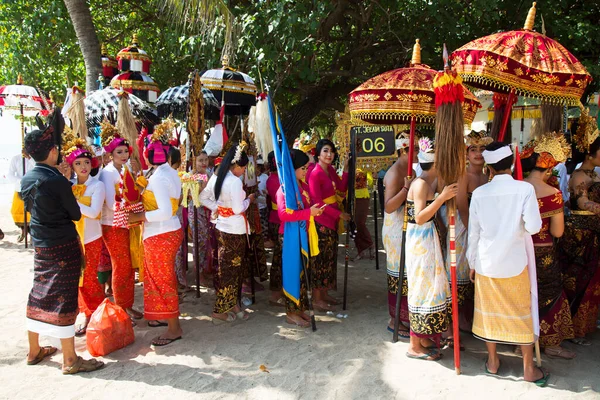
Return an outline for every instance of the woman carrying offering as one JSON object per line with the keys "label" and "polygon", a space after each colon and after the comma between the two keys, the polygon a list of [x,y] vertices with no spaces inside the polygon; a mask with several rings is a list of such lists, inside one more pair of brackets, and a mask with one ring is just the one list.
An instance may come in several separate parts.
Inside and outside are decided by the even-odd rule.
{"label": "woman carrying offering", "polygon": [[564,232],[564,213],[562,193],[547,183],[553,172],[553,168],[560,162],[565,162],[570,153],[570,147],[562,134],[549,133],[542,136],[539,141],[531,142],[526,145],[521,155],[523,171],[530,173],[524,180],[534,187],[542,220],[542,226],[538,234],[532,235],[535,252],[538,292],[539,315],[540,321],[540,333],[539,342],[548,356],[568,359],[572,359],[577,355],[573,352],[565,349],[560,346],[563,340],[574,339],[573,324],[568,301],[563,289],[562,278],[555,244],[552,238],[560,238]]}
{"label": "woman carrying offering", "polygon": [[74,223],[84,250],[85,267],[79,283],[79,294],[78,298],[79,308],[85,315],[85,321],[76,327],[75,336],[81,336],[85,334],[91,315],[103,301],[105,297],[104,288],[100,283],[97,276],[102,248],[102,227],[100,221],[101,212],[105,199],[105,191],[104,184],[90,175],[95,159],[91,150],[83,139],[74,138],[64,144],[64,155],[66,161],[74,171],[76,176],[72,181],[72,191],[81,211],[82,218]]}
{"label": "woman carrying offering", "polygon": [[144,315],[133,308],[134,300],[134,272],[132,268],[132,260],[130,250],[130,233],[128,228],[115,225],[115,206],[122,196],[123,189],[123,173],[131,152],[131,147],[128,141],[122,137],[116,129],[109,122],[102,122],[102,137],[104,150],[112,160],[100,173],[99,179],[104,185],[106,194],[101,219],[103,239],[110,255],[112,267],[112,287],[115,303],[121,307],[134,319],[141,319]]}
{"label": "woman carrying offering", "polygon": [[240,177],[244,174],[249,161],[248,157],[245,152],[246,142],[238,144],[234,143],[227,153],[219,167],[214,187],[214,196],[203,196],[203,202],[210,209],[216,209],[218,214],[216,225],[218,244],[218,269],[214,279],[216,299],[212,315],[213,324],[217,325],[238,319],[247,320],[249,316],[244,312],[240,306],[242,284],[244,276],[244,268],[242,264],[247,247],[248,241],[249,226],[246,220],[245,212],[250,204],[256,198],[253,194],[247,197]]}
{"label": "woman carrying offering", "polygon": [[177,252],[183,239],[183,234],[180,222],[176,214],[181,194],[181,182],[177,173],[167,162],[169,147],[165,132],[157,128],[145,150],[145,154],[152,171],[147,178],[147,185],[142,194],[142,202],[144,206],[145,212],[128,215],[130,226],[140,222],[144,223],[143,240],[145,269],[144,286],[144,318],[150,321],[166,320],[168,324],[167,331],[152,340],[151,344],[155,346],[164,346],[182,338],[182,331],[179,321],[179,301],[177,289],[177,279],[174,266]]}
{"label": "woman carrying offering", "polygon": [[323,214],[315,218],[316,227],[319,240],[319,255],[311,262],[314,268],[311,272],[312,280],[311,284],[313,289],[314,309],[321,311],[330,311],[334,309],[330,304],[336,305],[340,302],[329,295],[327,291],[331,289],[335,290],[337,286],[337,258],[339,237],[338,236],[340,218],[345,221],[350,221],[350,214],[341,211],[340,207],[342,199],[336,195],[336,191],[345,192],[347,188],[348,178],[348,166],[349,156],[346,160],[341,179],[337,174],[332,164],[337,154],[334,144],[328,139],[320,139],[316,146],[316,151],[318,162],[311,173],[308,180],[311,202],[320,206],[325,205]]}
{"label": "woman carrying offering", "polygon": [[[307,221],[306,229],[308,234],[312,217],[320,216],[324,210],[316,204],[310,205],[310,198],[308,192],[308,186],[304,181],[308,167],[309,157],[303,152],[294,148],[290,152],[299,190],[302,194],[303,209],[297,210],[287,209],[285,201],[285,196],[281,187],[277,191],[276,195],[277,203],[277,210],[281,223],[279,227],[279,238],[280,248],[283,244],[284,222]],[[307,288],[305,279],[301,279],[300,286],[300,301],[298,305],[288,298],[286,298],[286,322],[290,324],[294,324],[301,327],[306,327],[310,326],[310,318],[305,312],[308,308]]]}

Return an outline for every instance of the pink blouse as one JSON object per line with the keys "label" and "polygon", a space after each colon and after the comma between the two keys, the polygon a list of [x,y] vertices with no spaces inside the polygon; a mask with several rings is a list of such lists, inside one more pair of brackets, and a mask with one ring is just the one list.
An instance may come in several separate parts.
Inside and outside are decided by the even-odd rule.
{"label": "pink blouse", "polygon": [[[278,216],[281,222],[279,229],[279,233],[281,236],[284,232],[284,224],[285,222],[310,221],[310,208],[311,204],[308,192],[308,185],[305,183],[301,183],[300,189],[302,193],[303,207],[305,208],[301,210],[286,210],[285,196],[281,188],[278,189],[276,194],[277,202],[277,210]],[[308,226],[309,222],[307,222],[307,232],[308,230]]]}
{"label": "pink blouse", "polygon": [[[321,166],[316,165],[311,174],[308,182],[311,202],[320,206],[325,203],[323,200],[336,195],[336,191],[345,192],[347,189],[348,179],[348,175],[345,171],[340,179],[332,165],[328,166],[328,175]],[[322,215],[315,217],[315,222],[337,232],[337,224],[341,211],[337,203],[327,204]]]}

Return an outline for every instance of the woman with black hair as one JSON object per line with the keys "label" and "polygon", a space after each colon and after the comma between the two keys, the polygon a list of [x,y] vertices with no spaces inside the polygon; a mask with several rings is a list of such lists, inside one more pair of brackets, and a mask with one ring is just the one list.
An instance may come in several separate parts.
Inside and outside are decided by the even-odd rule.
{"label": "woman with black hair", "polygon": [[246,142],[238,144],[234,143],[225,156],[217,172],[217,177],[214,187],[214,205],[206,204],[210,199],[203,200],[207,206],[212,209],[216,208],[218,215],[216,225],[218,244],[218,269],[214,279],[216,299],[212,315],[213,324],[217,325],[237,319],[247,320],[249,315],[240,308],[241,291],[244,274],[244,268],[242,264],[246,253],[249,227],[245,214],[248,207],[255,199],[255,195],[246,196],[240,177],[244,175],[249,159],[245,152]]}
{"label": "woman with black hair", "polygon": [[540,140],[530,142],[524,149],[521,155],[523,171],[529,174],[524,180],[534,187],[542,220],[542,227],[538,233],[532,236],[535,253],[538,290],[538,299],[540,323],[540,332],[539,341],[547,356],[568,359],[573,359],[577,354],[560,346],[563,340],[574,338],[573,325],[568,301],[563,289],[561,273],[557,255],[557,251],[553,238],[560,238],[564,232],[564,212],[563,197],[560,191],[548,184],[548,180],[552,175],[553,169],[558,163],[566,161],[570,151],[570,147],[562,134],[553,134],[549,133],[542,136]]}
{"label": "woman with black hair", "polygon": [[347,156],[341,179],[332,165],[338,154],[334,144],[328,139],[320,139],[316,146],[317,163],[310,175],[308,184],[312,204],[325,205],[323,214],[315,218],[316,227],[319,239],[319,254],[312,263],[314,267],[311,274],[314,304],[315,309],[321,311],[333,311],[331,304],[336,305],[340,302],[329,295],[328,290],[337,289],[337,259],[339,236],[340,230],[338,226],[341,217],[344,221],[350,221],[350,214],[341,211],[342,194],[346,192],[348,181],[348,164],[349,158]]}
{"label": "woman with black hair", "polygon": [[[589,117],[589,122],[580,122],[575,138],[578,149],[584,154],[585,158],[580,168],[572,173],[569,184],[571,215],[566,218],[564,235],[559,244],[559,258],[562,270],[564,282],[564,288],[570,304],[574,328],[575,338],[571,341],[580,345],[590,346],[590,342],[584,336],[596,330],[598,311],[600,303],[600,238],[600,178],[594,169],[600,165],[600,139],[595,120]],[[586,116],[582,113],[582,120]]]}

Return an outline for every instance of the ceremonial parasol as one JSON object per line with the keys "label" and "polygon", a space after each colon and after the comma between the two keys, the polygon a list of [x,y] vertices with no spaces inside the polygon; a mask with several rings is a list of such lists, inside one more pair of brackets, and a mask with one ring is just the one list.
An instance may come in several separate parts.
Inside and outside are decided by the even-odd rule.
{"label": "ceremonial parasol", "polygon": [[223,57],[223,67],[219,69],[215,69],[207,70],[200,78],[202,85],[212,91],[216,99],[223,105],[225,105],[225,115],[249,115],[250,107],[256,105],[257,88],[253,80],[249,75],[231,68],[229,64],[228,58],[225,54]]}
{"label": "ceremonial parasol", "polygon": [[[23,77],[19,72],[16,85],[12,85],[0,86],[0,108],[10,111],[18,112],[20,114],[21,130],[22,146],[24,149],[24,142],[25,130],[24,119],[25,115],[34,115],[39,113],[44,116],[48,115],[50,106],[48,102],[40,91],[34,87],[23,84]],[[26,207],[24,207],[24,237],[25,248],[29,247],[28,246],[27,232],[28,226]],[[26,165],[25,154],[22,153],[22,166],[23,176],[26,172]]]}
{"label": "ceremonial parasol", "polygon": [[[119,99],[118,95],[120,91],[112,87],[107,88],[93,92],[86,97],[84,101],[85,105],[85,110],[86,120],[88,127],[99,126],[102,121],[106,118],[113,122],[116,121]],[[128,99],[129,105],[134,116],[138,119],[145,125],[152,126],[158,123],[159,121],[154,108],[134,95],[129,94]]]}
{"label": "ceremonial parasol", "polygon": [[116,58],[109,55],[107,48],[104,43],[101,47],[102,71],[103,69],[102,76],[104,79],[103,86],[104,87],[109,85],[112,78],[119,73],[118,64]]}
{"label": "ceremonial parasol", "polygon": [[533,3],[522,30],[502,32],[479,38],[461,47],[452,53],[450,57],[453,69],[471,86],[496,92],[508,94],[504,116],[498,137],[499,142],[503,140],[514,99],[518,95],[538,98],[550,104],[563,105],[578,105],[586,87],[592,79],[586,69],[569,51],[556,41],[542,34],[533,31],[537,3]]}
{"label": "ceremonial parasol", "polygon": [[[386,72],[368,80],[350,93],[349,106],[351,117],[368,122],[379,124],[394,124],[410,122],[410,134],[408,154],[408,168],[407,175],[410,179],[412,173],[412,163],[414,151],[416,121],[430,123],[435,122],[436,110],[436,93],[433,86],[434,80],[438,72],[421,63],[421,51],[418,38],[413,48],[412,60],[409,67],[401,68]],[[405,208],[404,222],[401,243],[401,258],[399,272],[399,290],[397,296],[394,334],[393,341],[398,342],[399,315],[402,283],[404,272],[406,231],[408,220],[408,215]],[[474,118],[480,104],[475,96],[463,87],[463,93],[464,101],[462,106],[465,123],[470,124]]]}
{"label": "ceremonial parasol", "polygon": [[[189,93],[190,83],[186,84],[169,88],[160,95],[155,103],[160,118],[165,118],[172,114],[176,118],[186,119],[190,94]],[[218,101],[209,89],[202,87],[201,89],[204,101],[204,115],[205,119],[214,120],[218,120],[220,108]]]}
{"label": "ceremonial parasol", "polygon": [[151,58],[139,45],[137,34],[134,34],[131,45],[121,50],[117,55],[118,66],[121,73],[115,76],[111,79],[110,84],[113,88],[121,89],[140,98],[141,99],[152,103],[156,101],[160,90],[158,86],[148,74],[150,73]]}

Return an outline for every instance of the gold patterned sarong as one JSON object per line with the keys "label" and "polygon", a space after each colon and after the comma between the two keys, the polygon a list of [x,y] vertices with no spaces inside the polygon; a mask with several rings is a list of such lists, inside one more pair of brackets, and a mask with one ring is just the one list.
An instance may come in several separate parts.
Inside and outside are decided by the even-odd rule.
{"label": "gold patterned sarong", "polygon": [[490,278],[476,273],[475,282],[475,300],[473,325],[472,329],[474,336],[486,341],[493,342],[525,345],[534,343],[534,333],[531,309],[531,298],[528,268],[524,267],[523,271],[518,275],[510,278]]}

